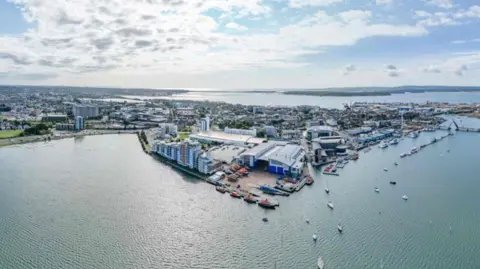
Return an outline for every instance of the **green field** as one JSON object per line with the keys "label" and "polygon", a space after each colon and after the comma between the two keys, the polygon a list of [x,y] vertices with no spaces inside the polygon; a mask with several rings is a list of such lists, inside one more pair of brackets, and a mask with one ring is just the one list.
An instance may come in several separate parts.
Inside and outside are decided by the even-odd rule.
{"label": "green field", "polygon": [[21,130],[10,130],[6,131],[0,131],[0,139],[3,139],[16,137],[20,135],[23,131]]}
{"label": "green field", "polygon": [[179,138],[183,140],[188,139],[190,134],[191,133],[184,132],[180,132],[178,135]]}

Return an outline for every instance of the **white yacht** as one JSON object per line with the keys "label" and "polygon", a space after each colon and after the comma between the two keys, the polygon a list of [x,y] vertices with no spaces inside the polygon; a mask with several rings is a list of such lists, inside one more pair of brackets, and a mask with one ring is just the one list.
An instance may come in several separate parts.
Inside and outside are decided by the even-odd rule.
{"label": "white yacht", "polygon": [[343,232],[343,228],[341,224],[339,223],[337,226],[338,231],[341,233]]}
{"label": "white yacht", "polygon": [[399,142],[400,141],[396,138],[392,139],[389,143],[391,145],[397,145]]}
{"label": "white yacht", "polygon": [[403,195],[402,198],[402,199],[407,200],[408,200],[408,196],[407,195]]}
{"label": "white yacht", "polygon": [[404,153],[400,154],[400,157],[403,158],[407,156],[407,153]]}
{"label": "white yacht", "polygon": [[379,193],[379,190],[376,186],[374,190],[376,193]]}
{"label": "white yacht", "polygon": [[418,152],[418,148],[417,147],[413,147],[410,152],[412,154],[414,154]]}
{"label": "white yacht", "polygon": [[418,134],[416,131],[414,131],[410,133],[409,134],[408,136],[412,138],[418,138],[419,135]]}
{"label": "white yacht", "polygon": [[387,168],[383,168],[384,171],[388,171],[388,169]]}
{"label": "white yacht", "polygon": [[330,200],[327,204],[328,207],[333,210],[334,208],[334,206],[332,202]]}
{"label": "white yacht", "polygon": [[315,242],[317,239],[317,235],[315,234],[314,233],[312,237]]}
{"label": "white yacht", "polygon": [[388,144],[383,141],[382,141],[378,147],[384,149],[388,147]]}

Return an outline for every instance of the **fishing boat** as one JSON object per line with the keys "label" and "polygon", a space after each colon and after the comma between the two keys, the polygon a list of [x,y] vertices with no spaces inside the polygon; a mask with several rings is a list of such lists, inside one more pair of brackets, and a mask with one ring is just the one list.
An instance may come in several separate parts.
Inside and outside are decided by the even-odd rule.
{"label": "fishing boat", "polygon": [[258,202],[259,207],[260,206],[267,209],[275,209],[275,204],[271,203],[268,199],[264,199]]}
{"label": "fishing boat", "polygon": [[334,208],[334,206],[332,202],[330,200],[327,204],[328,207],[333,210]]}
{"label": "fishing boat", "polygon": [[255,199],[253,195],[249,194],[246,196],[245,195],[244,201],[248,203],[251,203],[252,204],[257,202],[257,200]]}
{"label": "fishing boat", "polygon": [[402,199],[407,200],[408,200],[408,196],[407,195],[403,195],[402,198]]}
{"label": "fishing boat", "polygon": [[230,195],[232,197],[237,198],[241,198],[240,192],[239,194],[237,191],[232,191]]}
{"label": "fishing boat", "polygon": [[379,193],[379,189],[376,187],[375,186],[374,191],[377,193]]}
{"label": "fishing boat", "polygon": [[218,192],[223,193],[227,192],[226,191],[226,189],[225,188],[220,186],[216,186],[216,188],[215,188]]}
{"label": "fishing boat", "polygon": [[341,233],[343,232],[343,228],[341,224],[339,223],[337,226],[338,231]]}
{"label": "fishing boat", "polygon": [[315,234],[314,233],[312,237],[315,242],[317,239],[317,235]]}
{"label": "fishing boat", "polygon": [[323,269],[327,268],[325,266],[325,264],[323,260],[322,257],[319,257],[318,261],[317,262],[318,269]]}

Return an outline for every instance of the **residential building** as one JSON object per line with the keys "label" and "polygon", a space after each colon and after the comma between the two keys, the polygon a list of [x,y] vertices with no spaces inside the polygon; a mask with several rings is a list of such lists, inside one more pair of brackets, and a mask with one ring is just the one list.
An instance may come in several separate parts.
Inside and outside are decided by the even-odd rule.
{"label": "residential building", "polygon": [[47,115],[42,117],[42,121],[51,122],[64,122],[68,121],[68,118],[66,114],[47,114]]}
{"label": "residential building", "polygon": [[204,117],[206,118],[201,118],[200,121],[200,132],[208,132],[210,129],[210,120],[209,116]]}
{"label": "residential building", "polygon": [[302,134],[301,130],[295,129],[293,130],[282,130],[281,135],[282,139],[289,140],[300,139],[302,135]]}
{"label": "residential building", "polygon": [[220,170],[224,167],[223,166],[220,162],[214,160],[208,152],[205,152],[201,151],[198,157],[197,168],[200,173],[206,174],[210,175],[215,173],[215,172]]}
{"label": "residential building", "polygon": [[74,117],[80,116],[86,118],[96,117],[99,116],[99,108],[98,106],[88,105],[74,105],[72,108],[72,110]]}
{"label": "residential building", "polygon": [[157,138],[163,139],[167,135],[169,135],[171,137],[175,137],[177,136],[177,132],[178,130],[177,125],[176,125],[172,123],[160,123],[159,126],[157,133]]}
{"label": "residential building", "polygon": [[230,134],[243,135],[247,135],[255,137],[257,134],[257,133],[256,129],[241,129],[229,128],[225,128],[224,131],[225,133]]}
{"label": "residential building", "polygon": [[325,121],[321,119],[316,119],[318,120],[311,120],[306,122],[306,128],[310,128],[316,126],[321,126],[325,125]]}
{"label": "residential building", "polygon": [[75,130],[77,130],[77,131],[85,129],[85,127],[84,118],[80,116],[77,116],[75,119]]}
{"label": "residential building", "polygon": [[56,123],[55,125],[55,129],[61,131],[73,131],[75,127],[75,125],[71,123]]}
{"label": "residential building", "polygon": [[199,142],[188,140],[184,140],[186,141],[181,142],[177,148],[176,161],[181,165],[186,166],[192,169],[196,169],[197,167],[197,159],[198,155],[201,150],[201,147]]}

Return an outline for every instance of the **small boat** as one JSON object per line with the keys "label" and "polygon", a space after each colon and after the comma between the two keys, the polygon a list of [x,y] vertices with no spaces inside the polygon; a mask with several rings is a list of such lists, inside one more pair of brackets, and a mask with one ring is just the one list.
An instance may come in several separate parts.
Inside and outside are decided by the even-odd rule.
{"label": "small boat", "polygon": [[218,192],[223,193],[227,192],[226,191],[226,189],[225,188],[220,186],[216,186],[216,188],[215,188]]}
{"label": "small boat", "polygon": [[391,145],[397,145],[399,142],[399,140],[395,138],[395,139],[392,140],[388,143]]}
{"label": "small boat", "polygon": [[252,203],[252,204],[257,202],[257,200],[252,196],[254,195],[248,194],[249,195],[245,196],[244,201],[248,203]]}
{"label": "small boat", "polygon": [[323,260],[322,257],[319,257],[318,261],[317,262],[318,269],[323,269],[327,268],[325,266],[325,264]]}
{"label": "small boat", "polygon": [[390,181],[391,186],[392,185],[396,185],[397,184],[396,181]]}
{"label": "small boat", "polygon": [[387,168],[383,168],[384,171],[388,171],[388,169]]}
{"label": "small boat", "polygon": [[232,191],[230,195],[232,197],[237,198],[241,198],[241,195],[236,191]]}
{"label": "small boat", "polygon": [[382,141],[378,147],[384,149],[388,147],[388,144],[383,141]]}
{"label": "small boat", "polygon": [[450,149],[447,149],[447,152],[450,152]]}
{"label": "small boat", "polygon": [[263,223],[264,222],[268,222],[268,218],[267,217],[263,217],[265,218],[262,218]]}
{"label": "small boat", "polygon": [[402,199],[407,200],[408,200],[408,196],[404,195],[403,194]]}
{"label": "small boat", "polygon": [[397,162],[394,163],[397,167],[398,163]]}
{"label": "small boat", "polygon": [[310,224],[310,222],[308,218],[306,221],[307,224]]}
{"label": "small boat", "polygon": [[306,185],[312,185],[314,182],[315,181],[311,178],[313,177],[308,177],[306,181]]}
{"label": "small boat", "polygon": [[418,138],[419,135],[418,134],[416,131],[412,131],[414,132],[411,132],[408,136],[412,138]]}
{"label": "small boat", "polygon": [[412,154],[414,154],[418,152],[418,148],[414,147],[413,147],[410,152]]}
{"label": "small boat", "polygon": [[338,224],[337,227],[338,230],[341,234],[343,232],[343,228],[341,224]]}
{"label": "small boat", "polygon": [[314,233],[312,237],[315,242],[317,239],[317,235],[315,234]]}
{"label": "small boat", "polygon": [[272,204],[268,199],[264,199],[258,202],[259,207],[260,206],[267,209],[275,209],[275,204]]}
{"label": "small boat", "polygon": [[334,208],[334,206],[332,202],[328,202],[327,205],[329,208],[333,210]]}
{"label": "small boat", "polygon": [[433,144],[437,142],[437,139],[435,138],[433,138],[431,142]]}
{"label": "small boat", "polygon": [[376,193],[379,193],[379,190],[376,186],[374,190]]}
{"label": "small boat", "polygon": [[329,188],[326,188],[324,189],[327,194],[329,194],[330,191]]}
{"label": "small boat", "polygon": [[407,153],[404,153],[400,154],[400,157],[403,158],[407,156]]}

